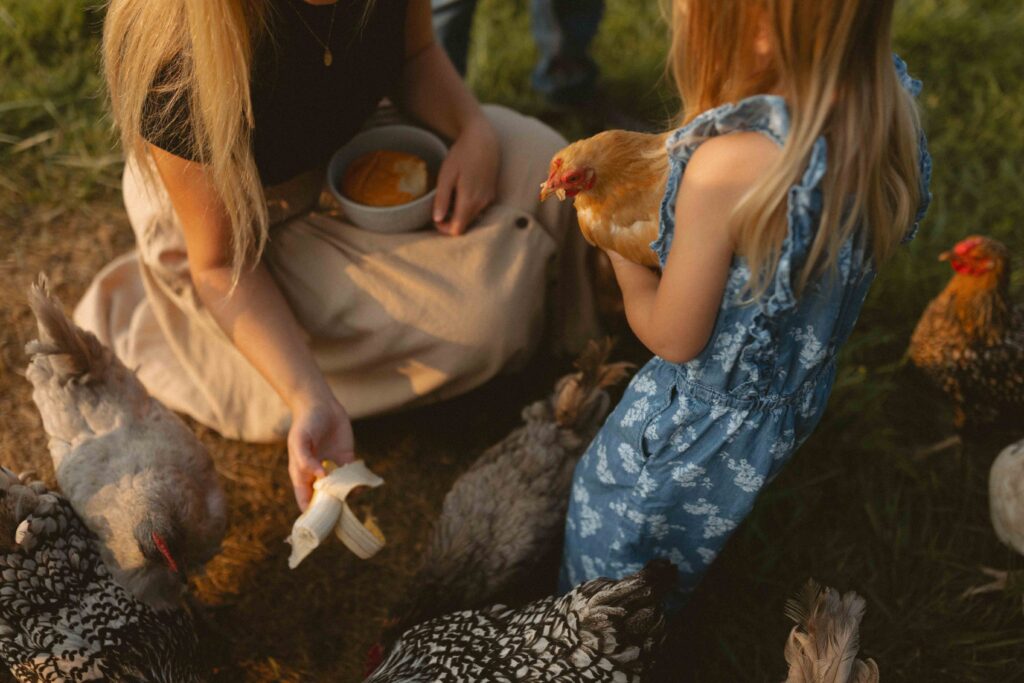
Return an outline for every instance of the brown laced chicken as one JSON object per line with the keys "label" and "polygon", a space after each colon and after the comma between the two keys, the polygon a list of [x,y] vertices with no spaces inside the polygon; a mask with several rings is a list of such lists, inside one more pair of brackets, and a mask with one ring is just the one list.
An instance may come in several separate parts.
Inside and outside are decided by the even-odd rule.
{"label": "brown laced chicken", "polygon": [[226,526],[225,500],[209,454],[184,422],[148,394],[137,378],[95,336],[78,328],[68,318],[41,278],[28,297],[38,322],[39,338],[26,346],[31,359],[26,375],[33,385],[33,399],[42,416],[56,477],[62,491],[89,528],[98,536],[104,560],[117,581],[139,598],[158,608],[175,604],[183,591],[187,571],[200,567],[218,551]]}
{"label": "brown laced chicken", "polygon": [[381,665],[369,677],[366,683],[500,681],[524,681],[558,683],[632,683],[640,681],[649,668],[664,635],[664,617],[659,604],[676,581],[676,570],[667,560],[654,560],[639,572],[617,581],[601,578],[584,583],[561,597],[547,597],[517,609],[498,605],[475,611],[463,611],[435,618],[413,627],[402,635]]}
{"label": "brown laced chicken", "polygon": [[658,237],[661,203],[666,187],[669,169],[665,146],[669,133],[649,134],[612,129],[571,144],[556,154],[551,161],[548,178],[541,186],[541,201],[553,194],[560,199],[573,198],[581,231],[588,242],[602,249],[614,251],[631,261],[651,267],[659,266],[658,258],[649,245]]}
{"label": "brown laced chicken", "polygon": [[0,599],[0,657],[18,681],[97,681],[189,683],[202,680],[198,665],[199,644],[190,614],[180,609],[157,610],[137,600],[113,580],[101,558],[95,536],[89,532],[66,499],[50,491],[43,484],[0,467]]}
{"label": "brown laced chicken", "polygon": [[939,257],[949,261],[955,273],[945,289],[927,307],[912,336],[908,352],[910,360],[936,383],[953,400],[956,428],[990,423],[1001,416],[1020,419],[1024,416],[1024,306],[1014,304],[1010,295],[1010,256],[1006,247],[996,240],[981,236],[970,236]]}
{"label": "brown laced chicken", "polygon": [[533,403],[522,411],[524,424],[488,450],[453,484],[443,503],[442,513],[434,526],[419,568],[409,583],[409,592],[393,612],[396,618],[386,640],[427,619],[459,610],[481,608],[496,602],[504,602],[524,584],[537,583],[536,572],[558,549],[568,503],[573,468],[607,414],[611,401],[605,390],[625,378],[631,366],[625,363],[606,363],[612,344],[591,342],[577,361],[578,372],[560,378],[551,397]]}
{"label": "brown laced chicken", "polygon": [[789,667],[789,673],[784,683],[879,683],[879,670],[874,660],[858,660],[860,624],[865,612],[865,600],[852,591],[842,595],[830,588],[823,589],[813,581],[809,581],[801,593],[787,603],[786,614],[796,623],[785,646],[784,655]]}

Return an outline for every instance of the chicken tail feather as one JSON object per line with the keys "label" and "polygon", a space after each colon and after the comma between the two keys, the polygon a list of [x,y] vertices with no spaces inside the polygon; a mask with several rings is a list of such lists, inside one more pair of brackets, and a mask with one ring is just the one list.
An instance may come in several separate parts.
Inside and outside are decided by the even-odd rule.
{"label": "chicken tail feather", "polygon": [[59,300],[50,292],[47,277],[41,273],[37,281],[31,286],[28,297],[30,306],[37,320],[39,338],[27,345],[26,352],[34,357],[49,356],[49,364],[62,383],[75,379],[87,380],[91,377],[100,375],[109,366],[111,354],[94,335],[79,328],[67,317]]}
{"label": "chicken tail feather", "polygon": [[556,421],[563,427],[582,432],[596,426],[604,417],[610,405],[610,400],[605,390],[626,378],[635,366],[628,362],[607,363],[614,344],[610,337],[600,341],[591,340],[574,364],[578,372],[562,378],[556,386],[553,401]]}
{"label": "chicken tail feather", "polygon": [[787,602],[785,614],[796,623],[785,647],[784,656],[790,668],[786,683],[879,683],[879,669],[872,660],[862,661],[856,658],[859,648],[859,627],[866,609],[864,599],[852,591],[842,595],[830,588],[823,588],[811,579],[796,597]]}

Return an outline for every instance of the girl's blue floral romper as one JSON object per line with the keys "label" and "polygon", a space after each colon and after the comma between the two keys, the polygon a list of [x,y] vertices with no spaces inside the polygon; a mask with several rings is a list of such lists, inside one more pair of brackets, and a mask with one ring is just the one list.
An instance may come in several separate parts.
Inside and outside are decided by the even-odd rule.
{"label": "girl's blue floral romper", "polygon": [[[576,468],[568,516],[561,586],[563,590],[596,576],[618,577],[639,570],[648,559],[665,556],[680,569],[680,581],[669,607],[678,609],[733,531],[752,508],[757,493],[815,428],[825,409],[835,376],[837,353],[850,334],[876,272],[862,239],[851,239],[840,250],[837,274],[812,280],[798,299],[790,282],[803,265],[818,224],[822,206],[821,185],[827,164],[826,140],[822,138],[815,143],[806,172],[789,193],[789,231],[783,243],[777,273],[766,294],[754,303],[742,301],[750,272],[741,257],[735,257],[711,338],[703,351],[690,362],[675,365],[656,356],[640,370]],[[759,131],[782,146],[790,127],[786,102],[778,96],[757,96],[705,112],[670,137],[668,144],[671,172],[662,206],[660,236],[652,245],[664,265],[673,239],[676,198],[682,174],[695,149],[708,138],[737,131]],[[928,205],[931,161],[921,135],[922,204],[909,240]],[[895,64],[904,85],[916,95],[921,83],[911,80],[898,57]]]}

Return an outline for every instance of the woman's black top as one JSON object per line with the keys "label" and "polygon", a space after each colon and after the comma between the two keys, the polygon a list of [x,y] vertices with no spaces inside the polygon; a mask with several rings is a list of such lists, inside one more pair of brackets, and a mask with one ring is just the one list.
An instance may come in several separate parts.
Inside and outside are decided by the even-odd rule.
{"label": "woman's black top", "polygon": [[[358,131],[384,96],[396,93],[404,61],[404,32],[407,0],[377,0],[364,23],[365,0],[338,0],[330,46],[333,56],[332,66],[325,66],[323,57],[334,5],[311,5],[301,0],[270,0],[269,32],[254,50],[251,95],[255,124],[252,143],[255,160],[263,186],[275,185],[326,163],[334,152]],[[187,131],[188,110],[183,98],[167,109],[165,96],[151,92],[143,116],[143,136],[151,143],[175,155],[193,159],[187,135],[181,135],[183,125],[163,126],[165,120],[184,125]]]}

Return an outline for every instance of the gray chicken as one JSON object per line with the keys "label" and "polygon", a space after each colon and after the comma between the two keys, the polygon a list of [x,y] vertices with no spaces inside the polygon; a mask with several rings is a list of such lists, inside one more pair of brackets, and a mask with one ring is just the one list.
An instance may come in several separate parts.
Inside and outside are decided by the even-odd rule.
{"label": "gray chicken", "polygon": [[858,660],[860,622],[865,614],[865,600],[852,591],[842,595],[830,588],[822,589],[816,582],[809,581],[800,595],[787,603],[786,613],[797,625],[792,629],[783,654],[789,666],[788,676],[784,683],[879,683],[879,670],[874,660]]}
{"label": "gray chicken", "polygon": [[182,609],[157,610],[137,600],[113,580],[100,557],[95,537],[89,532],[66,499],[50,491],[43,484],[0,467],[0,605],[0,657],[19,681],[91,681],[188,683],[203,680],[198,670],[198,640],[190,614]]}
{"label": "gray chicken", "polygon": [[659,604],[676,581],[676,568],[666,560],[653,560],[641,571],[617,581],[604,578],[588,581],[561,597],[547,597],[517,609],[498,605],[476,611],[464,611],[431,619],[406,631],[365,683],[461,683],[471,681],[518,681],[580,683],[623,683],[639,681],[649,668],[664,635],[664,617]]}
{"label": "gray chicken", "polygon": [[30,290],[29,301],[38,323],[39,339],[27,345],[31,360],[26,373],[33,386],[33,399],[42,415],[58,484],[90,530],[98,536],[103,558],[116,580],[140,599],[156,607],[168,607],[180,599],[187,571],[200,567],[218,551],[226,526],[225,499],[209,454],[184,422],[148,394],[135,375],[92,335],[70,322],[42,278]]}
{"label": "gray chicken", "polygon": [[527,406],[522,413],[524,424],[488,450],[451,486],[417,572],[409,583],[410,592],[392,613],[395,618],[385,638],[386,643],[410,626],[441,614],[480,607],[506,600],[508,591],[527,581],[559,545],[566,513],[573,469],[608,412],[610,400],[605,390],[626,377],[631,366],[626,363],[606,364],[612,342],[591,342],[576,363],[578,371],[559,379],[551,396]]}

